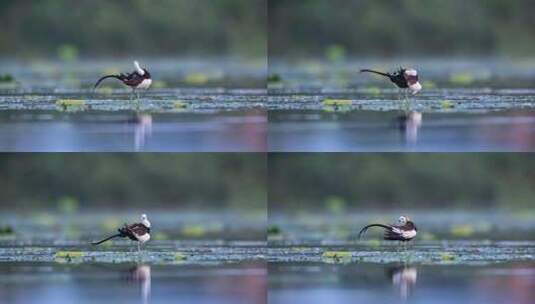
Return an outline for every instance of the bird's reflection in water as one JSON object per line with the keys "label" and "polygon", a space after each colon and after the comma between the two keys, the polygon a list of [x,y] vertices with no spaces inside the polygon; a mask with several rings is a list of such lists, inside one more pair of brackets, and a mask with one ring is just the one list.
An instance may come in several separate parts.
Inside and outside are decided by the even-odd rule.
{"label": "bird's reflection in water", "polygon": [[142,150],[144,148],[147,138],[151,137],[152,129],[152,115],[148,114],[144,114],[138,113],[133,117],[132,121],[135,125],[134,131],[135,139],[135,150],[138,151]]}
{"label": "bird's reflection in water", "polygon": [[422,125],[423,121],[423,113],[415,111],[410,111],[401,115],[397,118],[398,126],[399,130],[404,134],[406,142],[411,143],[416,143],[418,139],[418,132]]}
{"label": "bird's reflection in water", "polygon": [[128,284],[132,284],[140,287],[141,291],[141,297],[142,303],[149,303],[150,296],[151,290],[151,267],[148,265],[137,265],[128,270],[127,277]]}
{"label": "bird's reflection in water", "polygon": [[388,277],[390,278],[394,287],[399,294],[402,300],[406,300],[411,293],[414,288],[416,284],[417,278],[417,268],[408,266],[400,266],[396,267],[388,268],[387,273]]}

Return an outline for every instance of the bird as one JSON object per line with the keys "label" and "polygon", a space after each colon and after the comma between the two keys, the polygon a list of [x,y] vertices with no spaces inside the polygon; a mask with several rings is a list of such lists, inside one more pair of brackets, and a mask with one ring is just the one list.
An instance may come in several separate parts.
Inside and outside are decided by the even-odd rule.
{"label": "bird", "polygon": [[145,243],[150,240],[150,236],[151,224],[148,219],[146,214],[141,214],[141,223],[136,223],[129,225],[125,223],[123,227],[119,228],[117,234],[110,236],[100,241],[90,243],[93,245],[99,245],[107,241],[117,237],[128,238],[133,241],[136,241],[138,246],[138,253],[140,250],[141,245]]}
{"label": "bird", "polygon": [[379,227],[385,229],[384,240],[394,240],[398,241],[405,242],[412,240],[417,234],[417,228],[413,222],[409,218],[405,216],[400,216],[397,225],[370,224],[361,229],[359,233],[359,239],[369,228],[374,227]]}
{"label": "bird", "polygon": [[98,80],[94,86],[95,90],[101,82],[106,79],[110,78],[114,78],[120,80],[124,84],[132,88],[132,92],[135,94],[137,89],[147,89],[151,86],[152,82],[151,75],[147,69],[143,68],[139,65],[138,61],[134,61],[135,70],[131,73],[127,74],[122,73],[118,75],[107,75],[102,77]]}
{"label": "bird", "polygon": [[410,68],[409,69],[405,68],[400,68],[399,70],[393,73],[385,73],[369,69],[361,69],[360,72],[363,73],[372,73],[380,75],[389,78],[391,82],[395,84],[398,88],[402,89],[406,89],[414,95],[421,91],[422,87],[419,81],[419,78],[417,70]]}

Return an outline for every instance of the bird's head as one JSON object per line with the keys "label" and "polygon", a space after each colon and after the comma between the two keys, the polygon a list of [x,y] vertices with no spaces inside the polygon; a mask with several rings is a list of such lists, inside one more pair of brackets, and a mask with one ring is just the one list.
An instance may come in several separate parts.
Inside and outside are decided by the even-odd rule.
{"label": "bird's head", "polygon": [[401,226],[405,225],[405,223],[406,225],[409,220],[410,222],[410,219],[408,217],[404,216],[400,216],[398,219],[398,224]]}
{"label": "bird's head", "polygon": [[146,214],[142,214],[141,217],[141,221],[143,225],[149,228],[151,227],[151,226],[150,222],[149,222]]}

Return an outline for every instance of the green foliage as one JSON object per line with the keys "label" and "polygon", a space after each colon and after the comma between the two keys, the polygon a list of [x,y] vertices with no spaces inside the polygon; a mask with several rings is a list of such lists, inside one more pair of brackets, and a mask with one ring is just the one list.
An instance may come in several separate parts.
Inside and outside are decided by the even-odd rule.
{"label": "green foliage", "polygon": [[73,62],[77,60],[78,58],[78,54],[79,52],[77,47],[73,45],[69,44],[63,44],[58,47],[58,51],[57,51],[59,59],[65,62]]}
{"label": "green foliage", "polygon": [[297,58],[310,57],[325,57],[325,46],[344,46],[344,48],[329,47],[327,54],[328,60],[337,61],[344,58],[343,49],[347,50],[347,56],[390,56],[413,57],[419,55],[451,56],[460,55],[468,56],[475,55],[491,56],[496,55],[514,56],[518,55],[531,56],[535,53],[535,31],[532,14],[535,7],[532,1],[524,0],[513,1],[503,0],[447,0],[407,0],[403,1],[381,0],[310,0],[306,1],[284,0],[272,0],[268,1],[270,24],[270,55],[283,57],[292,56]]}
{"label": "green foliage", "polygon": [[339,45],[332,45],[327,48],[325,53],[327,60],[334,63],[338,63],[343,62],[346,58],[346,50],[343,46]]}
{"label": "green foliage", "polygon": [[346,207],[346,203],[345,203],[344,199],[341,198],[336,196],[330,196],[326,198],[325,203],[325,207],[330,213],[335,214],[341,214],[345,211]]}
{"label": "green foliage", "polygon": [[279,226],[277,225],[269,225],[267,231],[268,235],[279,235],[281,232],[281,230]]}
{"label": "green foliage", "polygon": [[71,214],[75,213],[78,209],[79,207],[79,203],[77,199],[72,197],[62,197],[58,202],[58,207],[59,211],[65,214]]}
{"label": "green foliage", "polygon": [[142,0],[128,1],[94,1],[44,0],[29,4],[24,1],[0,1],[0,19],[3,23],[0,39],[0,55],[35,57],[56,56],[65,61],[75,60],[78,56],[130,56],[138,54],[170,56],[237,55],[242,56],[265,57],[267,34],[266,30],[267,16],[265,9],[266,0],[175,0],[147,1]]}
{"label": "green foliage", "polygon": [[9,83],[14,82],[14,77],[12,75],[8,74],[3,74],[5,75],[0,75],[0,83]]}
{"label": "green foliage", "polygon": [[13,228],[9,225],[2,225],[4,226],[0,226],[0,235],[9,235],[14,233],[14,232]]}
{"label": "green foliage", "polygon": [[270,74],[267,79],[268,82],[271,83],[277,83],[282,81],[282,79],[280,75],[278,74]]}
{"label": "green foliage", "polygon": [[[68,213],[94,207],[139,208],[150,204],[151,208],[194,208],[198,210],[204,208],[226,209],[231,208],[244,212],[261,210],[265,212],[266,205],[265,190],[265,156],[256,154],[183,153],[175,154],[101,154],[97,153],[79,154],[37,154],[7,154],[0,156],[0,180],[3,190],[0,196],[0,209],[26,208],[31,207],[52,209]],[[113,228],[118,224],[112,219],[109,224],[102,223]],[[207,226],[208,231],[212,231],[218,227]],[[200,230],[196,228],[188,231],[194,233]]]}
{"label": "green foliage", "polygon": [[[333,202],[330,210],[356,210],[364,208],[445,208],[443,207],[469,209],[474,208],[504,208],[509,209],[532,208],[532,199],[535,195],[535,175],[531,173],[535,167],[535,158],[529,155],[512,154],[378,154],[290,154],[280,155],[274,154],[269,156],[270,172],[270,208],[283,209],[288,212],[296,212],[300,210],[312,210],[325,211],[326,202]],[[338,208],[338,199],[344,202],[344,208]],[[465,230],[461,229],[455,232],[463,234]],[[484,228],[477,226],[478,231]]]}

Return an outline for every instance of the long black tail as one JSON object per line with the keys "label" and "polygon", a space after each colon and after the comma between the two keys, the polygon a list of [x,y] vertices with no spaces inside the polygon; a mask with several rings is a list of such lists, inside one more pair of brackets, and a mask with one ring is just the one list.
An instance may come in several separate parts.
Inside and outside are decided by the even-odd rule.
{"label": "long black tail", "polygon": [[122,81],[121,77],[119,76],[121,75],[108,75],[101,77],[96,83],[94,87],[94,89],[96,89],[100,83],[104,80],[108,78],[114,78]]}
{"label": "long black tail", "polygon": [[391,78],[392,74],[391,76],[390,74],[377,71],[368,69],[361,69],[360,72],[363,73],[365,72],[377,74],[385,77]]}
{"label": "long black tail", "polygon": [[121,237],[124,235],[120,233],[117,234],[113,235],[98,242],[93,242],[90,244],[94,245],[98,245],[112,239],[116,237]]}
{"label": "long black tail", "polygon": [[379,224],[370,224],[361,229],[361,231],[359,233],[359,239],[360,239],[362,234],[366,232],[369,228],[374,227],[380,227],[386,229],[390,231],[392,228],[390,226]]}

